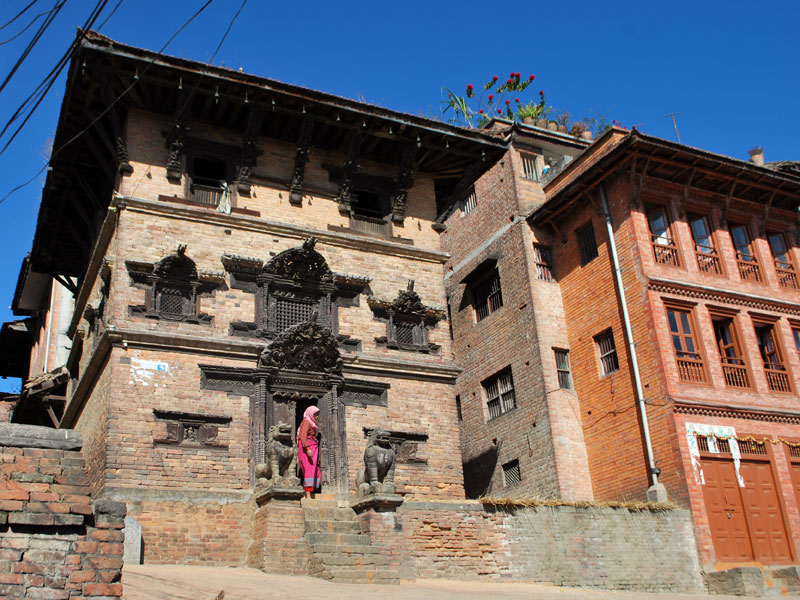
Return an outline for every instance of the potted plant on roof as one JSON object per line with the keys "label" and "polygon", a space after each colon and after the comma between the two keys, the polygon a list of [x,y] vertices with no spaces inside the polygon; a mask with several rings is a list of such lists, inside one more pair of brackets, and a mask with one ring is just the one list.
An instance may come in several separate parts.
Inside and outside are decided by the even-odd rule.
{"label": "potted plant on roof", "polygon": [[556,117],[557,127],[557,131],[561,133],[567,133],[568,129],[567,125],[571,116],[571,115],[565,108],[557,113]]}
{"label": "potted plant on roof", "polygon": [[760,145],[754,147],[749,150],[750,162],[758,166],[764,166],[764,154],[763,149]]}
{"label": "potted plant on roof", "polygon": [[[479,90],[471,84],[466,85],[465,95],[461,96],[446,88],[442,88],[443,93],[447,93],[447,98],[442,100],[441,104],[442,114],[452,124],[469,127],[482,126],[492,118],[514,121],[518,118],[518,110],[522,106],[520,96],[535,81],[535,77],[532,73],[527,79],[523,79],[520,72],[512,72],[504,83],[500,81],[498,76],[494,76],[482,86],[483,90]],[[544,92],[540,90],[540,100],[539,105],[544,108]]]}
{"label": "potted plant on roof", "polygon": [[544,101],[545,103],[544,93],[540,91],[540,96],[541,98],[539,103],[535,103],[531,101],[525,104],[519,104],[517,108],[517,116],[523,124],[534,125],[539,118],[544,114],[545,108]]}

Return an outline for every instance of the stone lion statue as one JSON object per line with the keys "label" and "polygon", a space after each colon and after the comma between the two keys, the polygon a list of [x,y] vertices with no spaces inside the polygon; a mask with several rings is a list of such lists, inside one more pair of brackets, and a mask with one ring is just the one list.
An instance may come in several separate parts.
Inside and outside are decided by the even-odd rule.
{"label": "stone lion statue", "polygon": [[280,480],[289,485],[299,485],[300,481],[296,476],[297,454],[297,449],[291,426],[284,422],[269,427],[266,449],[267,462],[257,465],[255,471],[256,478],[265,480],[270,483],[275,483]]}
{"label": "stone lion statue", "polygon": [[390,441],[390,432],[376,428],[370,433],[364,455],[364,467],[359,472],[356,480],[359,496],[365,496],[372,493],[389,495],[397,493],[394,481],[394,474],[396,466],[396,455]]}

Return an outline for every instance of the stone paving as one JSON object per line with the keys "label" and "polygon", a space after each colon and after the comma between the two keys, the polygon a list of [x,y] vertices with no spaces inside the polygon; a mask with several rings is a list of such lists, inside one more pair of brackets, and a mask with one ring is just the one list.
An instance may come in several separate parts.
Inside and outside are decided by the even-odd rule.
{"label": "stone paving", "polygon": [[445,580],[419,580],[392,585],[377,585],[334,583],[310,577],[271,575],[254,569],[169,565],[126,565],[123,572],[124,600],[221,600],[220,593],[224,591],[224,600],[286,599],[295,600],[303,597],[324,600],[347,600],[374,595],[382,600],[474,600],[487,598],[503,600],[526,598],[541,600],[687,600],[691,599],[722,600],[742,599],[741,596],[711,596],[696,594],[647,593],[566,588],[540,584],[517,582],[463,581]]}

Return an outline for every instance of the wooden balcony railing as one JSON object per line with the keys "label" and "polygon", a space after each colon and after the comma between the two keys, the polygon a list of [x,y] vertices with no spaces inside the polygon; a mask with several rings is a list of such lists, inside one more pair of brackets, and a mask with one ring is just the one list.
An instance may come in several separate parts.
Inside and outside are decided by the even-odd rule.
{"label": "wooden balcony railing", "polygon": [[798,287],[798,279],[792,264],[776,259],[775,260],[775,266],[780,286],[797,289]]}
{"label": "wooden balcony railing", "polygon": [[765,364],[765,373],[769,389],[773,391],[784,392],[791,392],[791,388],[787,371],[783,365],[775,364]]}
{"label": "wooden balcony railing", "polygon": [[350,227],[354,230],[363,233],[384,237],[391,237],[391,222],[387,219],[377,218],[354,214],[351,214],[350,221]]}
{"label": "wooden balcony railing", "polygon": [[224,193],[224,189],[220,187],[215,187],[197,184],[192,184],[190,189],[191,193],[191,199],[196,202],[210,206],[217,207]]}
{"label": "wooden balcony railing", "polygon": [[707,273],[722,274],[722,270],[719,255],[715,249],[704,245],[696,244],[695,247],[695,253],[699,271]]}
{"label": "wooden balcony railing", "polygon": [[741,387],[745,388],[750,387],[748,373],[746,367],[742,364],[736,364],[729,361],[736,361],[741,363],[741,359],[727,359],[729,362],[723,359],[722,364],[722,368],[726,383],[726,385],[733,387]]}
{"label": "wooden balcony railing", "polygon": [[699,354],[693,353],[682,353],[683,355],[677,357],[677,361],[680,379],[684,381],[695,382],[704,382],[705,378],[703,364]]}
{"label": "wooden balcony railing", "polygon": [[760,267],[754,256],[743,255],[737,251],[737,263],[741,279],[747,281],[762,282],[763,280]]}
{"label": "wooden balcony railing", "polygon": [[651,244],[653,248],[655,262],[661,264],[665,264],[673,266],[680,266],[678,255],[677,247],[673,241],[663,235],[657,235],[655,234],[651,236]]}

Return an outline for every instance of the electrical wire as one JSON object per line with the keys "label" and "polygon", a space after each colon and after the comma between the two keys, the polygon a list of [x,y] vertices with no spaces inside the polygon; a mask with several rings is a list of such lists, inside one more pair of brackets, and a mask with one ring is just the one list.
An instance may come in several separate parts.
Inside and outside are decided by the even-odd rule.
{"label": "electrical wire", "polygon": [[0,25],[0,30],[4,29],[15,21],[19,18],[31,7],[39,1],[37,0],[33,0],[19,12],[11,19],[1,26]]}
{"label": "electrical wire", "polygon": [[56,3],[43,24],[39,28],[25,49],[3,81],[0,85],[0,92],[2,92],[22,65],[38,42],[55,19],[62,8],[66,4],[67,0],[56,1]]}
{"label": "electrical wire", "polygon": [[23,29],[8,39],[3,41],[0,41],[0,45],[4,45],[9,43],[13,41],[19,37],[24,33],[40,18],[49,13],[46,11],[36,15]]}
{"label": "electrical wire", "polygon": [[[55,73],[40,94],[38,99],[28,113],[23,121],[14,132],[11,137],[0,151],[0,157],[21,131],[41,103],[67,63],[73,48],[76,47],[80,37],[76,37],[60,62],[56,69],[54,69]],[[91,28],[107,4],[109,0],[100,0],[93,11],[81,31],[84,32]],[[0,134],[3,135],[10,124],[10,121]],[[20,111],[18,110],[13,118],[15,119]]]}
{"label": "electrical wire", "polygon": [[[55,157],[62,151],[85,133],[123,98],[127,95],[137,82],[135,79],[131,84],[85,127],[57,149],[53,150],[50,157],[36,173],[29,179],[21,184],[14,187],[0,199],[0,204],[4,203],[11,195],[33,182],[48,168]],[[161,48],[156,56],[150,60],[141,73],[140,78],[155,61],[158,55],[162,53],[177,36],[215,0],[207,0],[191,17],[178,28]],[[244,0],[232,18],[210,61],[212,62],[221,48],[236,20],[249,0]],[[192,91],[199,85],[199,79]],[[52,82],[47,89],[52,85]]]}
{"label": "electrical wire", "polygon": [[119,0],[110,13],[103,21],[99,26],[97,31],[101,31],[106,24],[116,12],[118,8],[119,8],[123,1],[124,0]]}

